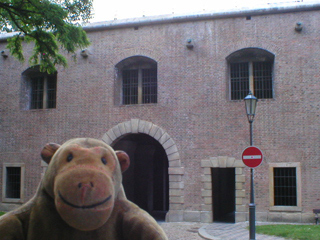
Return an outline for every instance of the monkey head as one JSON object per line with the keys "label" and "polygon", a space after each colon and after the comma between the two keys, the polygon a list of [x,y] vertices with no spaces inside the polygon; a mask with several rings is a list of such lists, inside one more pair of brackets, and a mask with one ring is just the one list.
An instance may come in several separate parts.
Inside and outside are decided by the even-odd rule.
{"label": "monkey head", "polygon": [[64,221],[70,226],[81,231],[89,231],[97,229],[103,225],[109,218],[112,213],[115,201],[118,195],[119,191],[122,191],[122,174],[129,166],[130,161],[128,155],[122,151],[115,151],[108,145],[101,141],[94,139],[81,138],[70,140],[62,145],[51,143],[46,145],[41,152],[42,159],[49,164],[48,168],[44,176],[42,186],[43,190],[54,200],[56,210]]}

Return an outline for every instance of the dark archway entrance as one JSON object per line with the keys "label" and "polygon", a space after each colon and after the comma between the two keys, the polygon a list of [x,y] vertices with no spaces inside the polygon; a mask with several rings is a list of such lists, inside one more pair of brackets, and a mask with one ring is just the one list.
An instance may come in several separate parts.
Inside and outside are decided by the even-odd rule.
{"label": "dark archway entrance", "polygon": [[212,168],[212,185],[213,207],[213,220],[216,222],[224,222],[235,223],[235,168]]}
{"label": "dark archway entrance", "polygon": [[169,207],[169,196],[168,165],[168,160],[165,151],[160,143],[151,137],[145,134],[130,134],[125,136],[115,143],[113,147],[116,150],[123,150],[130,156],[130,167],[123,175],[123,185],[128,199],[133,202],[146,211],[158,220],[164,220]]}

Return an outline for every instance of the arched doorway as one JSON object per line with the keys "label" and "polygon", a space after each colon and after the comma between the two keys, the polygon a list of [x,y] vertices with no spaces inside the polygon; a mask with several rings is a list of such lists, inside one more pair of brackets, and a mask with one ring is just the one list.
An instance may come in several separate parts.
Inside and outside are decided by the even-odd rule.
{"label": "arched doorway", "polygon": [[130,156],[130,167],[123,175],[123,185],[128,199],[135,203],[158,220],[164,220],[169,207],[169,191],[168,168],[168,160],[167,155],[161,144],[153,138],[146,134],[139,133],[137,134],[127,134],[115,142],[113,146],[114,150],[123,150]]}

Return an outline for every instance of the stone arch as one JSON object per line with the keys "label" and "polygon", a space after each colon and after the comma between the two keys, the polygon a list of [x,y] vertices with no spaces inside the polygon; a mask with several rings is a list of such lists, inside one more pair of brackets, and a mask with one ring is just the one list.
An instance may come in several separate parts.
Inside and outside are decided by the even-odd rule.
{"label": "stone arch", "polygon": [[165,151],[169,162],[168,164],[169,168],[168,170],[169,178],[169,211],[167,214],[166,221],[182,221],[181,217],[183,214],[179,212],[183,211],[182,207],[184,203],[184,184],[182,180],[182,176],[184,175],[184,167],[182,167],[179,152],[177,147],[174,141],[166,131],[151,122],[146,121],[138,119],[133,119],[121,123],[113,127],[106,132],[102,137],[103,141],[110,145],[117,141],[120,137],[129,134],[142,133],[150,136],[156,140],[161,144]]}
{"label": "stone arch", "polygon": [[212,195],[212,185],[211,168],[235,168],[235,187],[236,191],[235,196],[236,207],[235,222],[241,222],[246,221],[246,213],[245,196],[246,198],[245,189],[245,179],[244,168],[245,166],[242,160],[236,160],[235,158],[224,156],[220,156],[216,157],[212,157],[208,159],[201,160],[201,166],[203,174],[202,177],[202,209],[203,213],[206,213],[206,222],[213,222]]}

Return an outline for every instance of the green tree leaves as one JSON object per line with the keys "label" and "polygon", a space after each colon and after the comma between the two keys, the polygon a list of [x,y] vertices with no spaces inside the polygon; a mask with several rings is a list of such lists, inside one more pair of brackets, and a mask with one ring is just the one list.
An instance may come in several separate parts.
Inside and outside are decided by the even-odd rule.
{"label": "green tree leaves", "polygon": [[29,59],[29,63],[32,65],[40,64],[40,70],[52,73],[56,71],[55,66],[58,65],[67,66],[67,61],[65,57],[59,53],[61,50],[70,53],[75,53],[76,49],[82,49],[86,47],[90,44],[86,34],[79,23],[81,21],[86,22],[91,18],[92,0],[58,0],[54,1],[50,0],[0,0],[0,30],[3,32],[18,32],[13,37],[9,38],[7,48],[9,48],[12,55],[21,61],[24,61],[22,45],[22,41],[30,42],[34,42],[34,46],[32,55]]}

